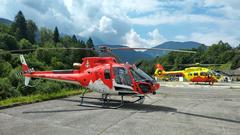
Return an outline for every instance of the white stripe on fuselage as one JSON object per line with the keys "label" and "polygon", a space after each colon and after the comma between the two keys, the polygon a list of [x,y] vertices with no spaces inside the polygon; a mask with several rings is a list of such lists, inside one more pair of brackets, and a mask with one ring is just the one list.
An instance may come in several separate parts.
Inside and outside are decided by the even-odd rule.
{"label": "white stripe on fuselage", "polygon": [[96,80],[95,82],[92,81],[92,79],[87,87],[92,90],[102,93],[116,94],[119,92],[116,92],[114,88],[110,89],[106,84],[105,85],[101,79]]}

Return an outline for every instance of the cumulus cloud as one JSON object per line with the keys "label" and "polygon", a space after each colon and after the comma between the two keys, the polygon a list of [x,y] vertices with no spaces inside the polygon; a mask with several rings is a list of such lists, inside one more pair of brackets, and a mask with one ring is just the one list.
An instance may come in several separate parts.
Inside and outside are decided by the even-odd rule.
{"label": "cumulus cloud", "polygon": [[140,35],[133,30],[135,29],[132,29],[127,33],[126,34],[123,38],[124,41],[125,39],[125,44],[129,46],[130,47],[145,47],[147,46],[146,42],[147,44],[147,40],[140,37]]}
{"label": "cumulus cloud", "polygon": [[151,40],[148,40],[150,46],[155,46],[167,40],[165,38],[163,35],[161,35],[158,29],[154,29],[153,31],[148,33],[149,39]]}
{"label": "cumulus cloud", "polygon": [[117,32],[112,26],[112,19],[109,18],[105,16],[102,16],[99,23],[99,28],[98,28],[100,32],[107,33],[112,33],[116,34]]}
{"label": "cumulus cloud", "polygon": [[128,23],[126,23],[123,21],[115,18],[114,20],[108,17],[104,16],[102,16],[97,22],[96,24],[92,24],[89,28],[87,28],[78,34],[81,36],[85,37],[89,37],[90,36],[101,39],[105,44],[122,44],[123,42],[121,38],[125,34],[130,30],[130,27]]}
{"label": "cumulus cloud", "polygon": [[240,41],[237,38],[237,37],[229,35],[223,34],[225,33],[219,33],[214,32],[210,33],[192,33],[189,39],[193,40],[191,41],[196,41],[207,45],[211,45],[215,43],[218,43],[221,39],[224,42],[228,42],[229,44],[233,46],[237,46],[238,45]]}
{"label": "cumulus cloud", "polygon": [[126,45],[130,47],[147,47],[147,48],[155,46],[163,42],[164,40],[165,42],[165,38],[160,34],[158,29],[154,29],[153,31],[148,33],[149,38],[143,38],[133,29],[132,29],[123,37],[123,41],[124,40]]}

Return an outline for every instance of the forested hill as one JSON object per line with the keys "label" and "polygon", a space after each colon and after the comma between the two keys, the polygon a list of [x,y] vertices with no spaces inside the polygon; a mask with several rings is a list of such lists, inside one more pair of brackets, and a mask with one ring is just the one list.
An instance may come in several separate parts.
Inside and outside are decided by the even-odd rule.
{"label": "forested hill", "polygon": [[[154,47],[153,48],[171,49],[187,49],[198,48],[201,44],[197,42],[190,41],[184,42],[168,41],[169,42],[165,42]],[[148,50],[146,51],[145,52],[145,53],[153,57],[165,55],[166,54],[170,52],[162,51]]]}
{"label": "forested hill", "polygon": [[153,73],[155,69],[155,65],[158,63],[162,64],[165,68],[165,70],[180,70],[186,68],[184,67],[179,65],[184,64],[192,64],[196,63],[205,64],[223,64],[222,66],[218,67],[214,67],[212,68],[221,69],[235,69],[239,67],[240,67],[240,44],[237,48],[232,48],[228,43],[224,43],[221,41],[216,44],[210,45],[212,46],[206,47],[205,45],[201,45],[197,48],[192,50],[198,52],[194,54],[189,53],[171,52],[161,57],[156,57],[155,59],[149,60],[145,60],[143,61],[141,66],[144,70],[150,74],[154,74]]}
{"label": "forested hill", "polygon": [[[135,63],[140,60],[146,59],[150,59],[155,58],[151,56],[144,52],[132,50],[113,50],[112,53],[120,59],[120,61],[124,62],[133,63],[131,64]],[[103,45],[111,48],[118,48],[127,47],[129,46],[119,45]]]}
{"label": "forested hill", "polygon": [[[140,60],[147,59],[151,59],[157,56],[162,56],[170,52],[168,51],[161,51],[151,50],[143,51],[127,50],[113,50],[112,53],[119,57],[123,62],[135,63]],[[186,42],[182,42],[168,41],[154,47],[153,48],[173,49],[187,49],[198,48],[201,44],[196,42],[190,41]],[[129,46],[119,45],[104,45],[112,48],[118,48],[123,47],[127,47]]]}
{"label": "forested hill", "polygon": [[[52,30],[45,28],[40,28],[36,25],[34,21],[25,19],[23,14],[20,10],[16,16],[14,21],[10,23],[0,23],[0,88],[0,100],[5,99],[11,97],[16,97],[24,95],[36,94],[56,92],[66,88],[69,89],[79,87],[72,85],[50,81],[40,80],[33,80],[29,84],[37,87],[24,87],[22,77],[19,77],[15,74],[21,70],[19,56],[19,54],[13,53],[8,52],[12,50],[25,49],[36,49],[35,51],[29,52],[23,52],[27,62],[30,67],[34,67],[35,70],[41,70],[64,69],[71,69],[74,62],[81,62],[81,59],[88,56],[96,56],[97,54],[92,51],[66,50],[53,50],[39,49],[39,47],[43,48],[66,47],[77,47],[90,48],[95,47],[91,38],[90,38],[85,41],[77,39],[75,35],[69,36],[68,35],[60,36],[57,26],[54,30]],[[39,33],[41,38],[36,42],[36,33]]]}
{"label": "forested hill", "polygon": [[13,22],[9,20],[4,18],[0,18],[0,23],[4,24],[9,25]]}

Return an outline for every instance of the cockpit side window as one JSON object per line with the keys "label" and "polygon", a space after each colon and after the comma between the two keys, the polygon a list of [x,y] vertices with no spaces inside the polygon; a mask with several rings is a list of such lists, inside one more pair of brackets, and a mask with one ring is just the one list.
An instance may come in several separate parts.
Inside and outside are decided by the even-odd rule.
{"label": "cockpit side window", "polygon": [[207,76],[207,73],[206,72],[202,72],[201,71],[200,76]]}
{"label": "cockpit side window", "polygon": [[131,86],[132,82],[130,77],[126,69],[122,67],[115,67],[113,68],[115,76],[115,80],[117,84],[127,85]]}
{"label": "cockpit side window", "polygon": [[194,72],[194,76],[198,76],[198,73],[196,72]]}

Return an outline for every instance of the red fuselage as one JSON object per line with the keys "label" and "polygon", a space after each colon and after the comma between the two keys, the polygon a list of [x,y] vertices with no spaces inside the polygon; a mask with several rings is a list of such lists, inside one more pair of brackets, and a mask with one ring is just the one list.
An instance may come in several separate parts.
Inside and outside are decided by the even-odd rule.
{"label": "red fuselage", "polygon": [[143,94],[154,93],[161,86],[153,79],[141,70],[132,65],[128,64],[122,64],[116,62],[115,58],[111,57],[87,57],[82,59],[83,61],[79,69],[71,70],[64,70],[42,71],[37,71],[27,72],[27,65],[23,62],[23,73],[25,77],[34,78],[41,78],[60,81],[72,83],[77,84],[101,93],[124,94]]}

